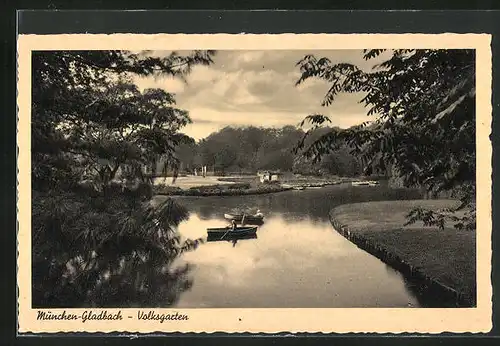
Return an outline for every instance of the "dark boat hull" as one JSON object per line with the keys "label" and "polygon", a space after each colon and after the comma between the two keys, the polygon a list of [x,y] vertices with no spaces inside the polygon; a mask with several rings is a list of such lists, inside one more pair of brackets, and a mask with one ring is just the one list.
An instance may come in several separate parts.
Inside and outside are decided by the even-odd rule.
{"label": "dark boat hull", "polygon": [[222,238],[223,234],[216,234],[208,235],[207,240],[207,242],[228,241],[237,240],[242,240],[257,239],[257,234],[255,233],[251,234],[239,235],[230,235],[230,233],[227,234],[227,235]]}
{"label": "dark boat hull", "polygon": [[221,236],[228,237],[241,236],[255,234],[257,230],[257,227],[237,227],[234,231],[230,228],[209,228],[208,227],[207,232],[209,236],[218,236],[223,237]]}
{"label": "dark boat hull", "polygon": [[[256,224],[258,225],[263,223],[264,221],[263,222],[264,217],[262,216],[258,216],[246,215],[244,219],[245,223],[248,224]],[[237,214],[224,214],[225,219],[232,220],[233,220],[237,222],[241,222],[243,219],[243,215]]]}

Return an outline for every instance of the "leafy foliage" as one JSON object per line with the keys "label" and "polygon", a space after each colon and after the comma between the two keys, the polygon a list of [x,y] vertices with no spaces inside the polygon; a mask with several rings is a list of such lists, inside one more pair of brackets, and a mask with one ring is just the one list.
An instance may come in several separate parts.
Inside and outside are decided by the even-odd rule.
{"label": "leafy foliage", "polygon": [[174,153],[178,145],[190,141],[178,131],[191,121],[187,112],[175,107],[174,95],[159,89],[148,89],[140,92],[133,82],[133,75],[170,75],[182,78],[195,64],[211,64],[214,52],[195,52],[187,56],[172,53],[164,57],[149,56],[147,52],[135,53],[123,51],[52,51],[48,52],[32,52],[32,179],[33,305],[41,307],[59,307],[169,305],[175,301],[181,291],[190,288],[186,268],[172,268],[173,261],[181,253],[196,247],[199,241],[183,241],[176,232],[176,226],[188,216],[187,211],[170,199],[158,204],[153,203],[151,183],[147,173],[147,166],[154,169],[156,160],[163,156],[171,167],[179,162]]}
{"label": "leafy foliage", "polygon": [[[278,128],[239,127],[240,128],[226,127],[198,142],[180,146],[178,150],[178,155],[181,159],[181,165],[186,170],[193,170],[204,165],[214,169],[219,174],[234,172],[242,173],[246,172],[253,173],[257,170],[279,170],[283,172],[292,172],[309,174],[321,172],[346,176],[353,176],[361,174],[359,162],[344,145],[314,164],[308,160],[303,160],[300,153],[294,153],[294,148],[298,139],[304,137],[304,131],[293,126]],[[324,134],[325,130],[330,129],[319,128],[310,131],[306,140],[312,140]]]}
{"label": "leafy foliage", "polygon": [[33,274],[35,283],[42,278],[40,285],[51,289],[35,289],[34,294],[34,303],[58,307],[91,306],[113,306],[149,304],[162,302],[168,305],[176,298],[179,290],[171,290],[170,285],[179,285],[190,286],[184,271],[171,270],[170,266],[174,258],[182,252],[190,249],[198,243],[182,243],[173,226],[187,217],[186,210],[169,199],[155,208],[145,201],[141,203],[131,196],[126,196],[119,190],[113,195],[89,197],[82,194],[55,194],[49,193],[35,196],[33,206],[34,243]]}
{"label": "leafy foliage", "polygon": [[[355,93],[360,95],[360,101],[367,109],[367,114],[375,119],[350,129],[341,131],[330,131],[306,147],[304,138],[296,148],[304,150],[303,154],[316,160],[339,147],[339,143],[346,143],[353,148],[353,153],[360,156],[367,173],[377,170],[390,171],[401,179],[406,186],[424,186],[433,194],[449,191],[461,198],[462,203],[458,209],[475,209],[475,52],[471,50],[421,50],[401,49],[392,51],[390,57],[377,65],[370,71],[365,71],[351,64],[333,64],[326,58],[317,58],[309,54],[297,63],[301,73],[297,85],[310,78],[320,78],[332,84],[321,104],[325,106],[330,105],[340,93]],[[323,125],[328,119],[317,114],[304,119],[317,127]],[[380,56],[385,50],[364,50],[364,59],[369,60]],[[470,213],[471,221],[466,224],[474,224],[474,214]],[[411,217],[424,215],[415,211]]]}

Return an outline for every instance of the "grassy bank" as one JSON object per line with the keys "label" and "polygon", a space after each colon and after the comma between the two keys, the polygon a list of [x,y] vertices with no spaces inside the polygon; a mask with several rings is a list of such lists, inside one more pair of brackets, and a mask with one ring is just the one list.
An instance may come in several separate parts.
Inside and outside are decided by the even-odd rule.
{"label": "grassy bank", "polygon": [[[332,185],[335,185],[358,180],[354,178],[349,178],[333,176],[325,177],[303,176],[285,175],[276,183],[286,188],[295,187],[320,187]],[[260,183],[260,182],[258,177],[231,177],[227,178],[219,178],[218,180],[222,182],[244,183],[245,182],[250,183],[252,187],[258,188],[258,187],[264,185]]]}
{"label": "grassy bank", "polygon": [[185,196],[229,196],[252,195],[280,192],[292,189],[288,187],[283,187],[277,184],[262,184],[253,186],[249,183],[235,183],[228,185],[229,184],[211,185],[194,187],[187,189],[182,189],[178,187],[166,186],[159,185],[154,187],[154,193],[158,195]]}
{"label": "grassy bank", "polygon": [[421,223],[405,226],[406,216],[412,208],[419,207],[435,210],[454,206],[457,202],[453,200],[413,200],[409,201],[394,201],[372,202],[343,205],[338,207],[331,211],[330,218],[335,229],[361,248],[374,255],[388,264],[420,281],[422,287],[455,299],[460,306],[471,306],[475,305],[476,283],[476,270],[475,232],[455,230],[451,224],[443,230],[433,227],[424,227]]}
{"label": "grassy bank", "polygon": [[322,187],[330,185],[335,185],[358,180],[353,178],[345,178],[333,176],[325,177],[321,177],[285,175],[281,180],[269,183],[261,183],[259,177],[255,176],[221,177],[195,177],[191,176],[178,179],[174,185],[164,183],[159,179],[157,184],[154,187],[154,193],[160,195],[183,196],[227,196],[250,195],[264,194],[280,192],[298,188]]}

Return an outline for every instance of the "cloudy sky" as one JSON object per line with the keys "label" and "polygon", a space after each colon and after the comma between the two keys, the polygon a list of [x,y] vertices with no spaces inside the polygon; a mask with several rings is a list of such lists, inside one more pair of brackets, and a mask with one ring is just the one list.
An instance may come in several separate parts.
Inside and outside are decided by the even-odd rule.
{"label": "cloudy sky", "polygon": [[196,66],[187,78],[187,83],[172,78],[156,79],[151,78],[135,80],[141,89],[155,87],[159,87],[176,94],[178,106],[189,111],[193,123],[184,129],[184,132],[196,139],[204,138],[211,133],[229,125],[236,126],[251,125],[269,127],[280,127],[286,125],[297,125],[307,114],[318,113],[330,116],[333,124],[343,128],[368,120],[364,107],[358,103],[361,95],[353,94],[341,94],[330,107],[322,107],[321,102],[329,86],[326,82],[310,79],[297,88],[295,84],[300,75],[296,63],[307,54],[313,54],[317,57],[327,57],[333,62],[344,62],[353,63],[364,69],[370,69],[376,62],[365,62],[362,57],[362,50],[328,50],[322,51],[278,50],[268,51],[218,51],[211,66]]}

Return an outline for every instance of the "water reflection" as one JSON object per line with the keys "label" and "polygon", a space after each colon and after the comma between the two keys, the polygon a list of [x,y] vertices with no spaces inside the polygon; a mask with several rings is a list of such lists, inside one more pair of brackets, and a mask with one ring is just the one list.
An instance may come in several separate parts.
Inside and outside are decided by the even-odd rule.
{"label": "water reflection", "polygon": [[445,294],[442,290],[438,289],[434,286],[429,286],[421,281],[415,278],[411,277],[404,277],[404,283],[406,288],[416,299],[421,307],[437,308],[466,307],[471,307],[471,305],[466,304],[457,302],[456,298],[449,294]]}
{"label": "water reflection", "polygon": [[299,191],[295,190],[272,194],[247,196],[213,197],[181,197],[182,202],[193,212],[203,219],[217,218],[223,220],[223,213],[228,213],[235,208],[246,208],[253,207],[261,210],[268,217],[280,216],[291,223],[297,220],[306,220],[321,221],[328,220],[329,213],[332,208],[341,204],[383,200],[397,200],[423,198],[421,192],[417,190],[401,189],[390,189],[385,186],[367,187],[363,186],[355,187],[346,184],[316,189]]}
{"label": "water reflection", "polygon": [[[280,218],[271,218],[260,228],[257,239],[207,243],[193,252],[185,254],[179,263],[194,263],[193,274],[194,284],[189,292],[182,293],[177,307],[245,307],[249,308],[296,307],[405,307],[409,305],[418,306],[418,302],[408,294],[401,277],[395,272],[391,275],[387,275],[383,264],[368,254],[358,249],[342,237],[333,232],[329,224],[316,224],[311,221],[296,221],[293,225]],[[217,220],[204,220],[194,213],[190,221],[182,225],[180,231],[187,236],[198,236],[202,230]]]}
{"label": "water reflection", "polygon": [[407,199],[423,198],[417,190],[389,189],[383,186],[371,187],[334,186],[322,189],[286,192],[266,195],[248,196],[188,198],[183,197],[179,199],[191,212],[190,219],[179,226],[180,233],[187,238],[206,237],[206,228],[227,226],[227,222],[222,215],[236,208],[258,207],[265,215],[265,222],[258,230],[257,235],[247,239],[210,239],[195,251],[183,255],[176,265],[194,264],[191,274],[193,284],[190,290],[182,294],[176,306],[184,308],[209,307],[270,308],[288,307],[303,308],[342,307],[401,307],[444,306],[442,301],[431,303],[417,286],[379,260],[357,247],[333,230],[328,218],[329,211],[336,205],[376,200]]}

